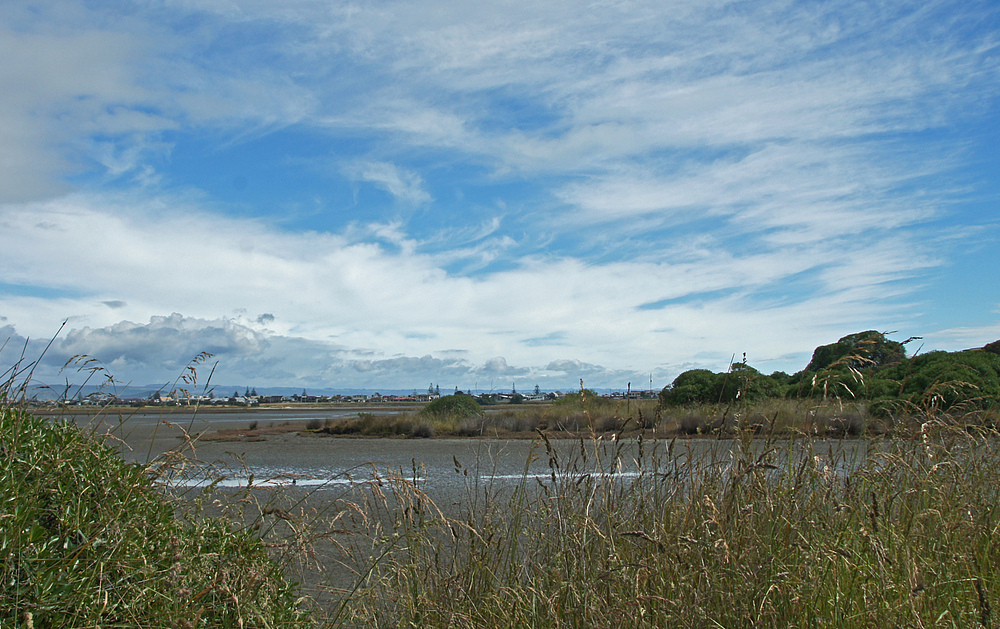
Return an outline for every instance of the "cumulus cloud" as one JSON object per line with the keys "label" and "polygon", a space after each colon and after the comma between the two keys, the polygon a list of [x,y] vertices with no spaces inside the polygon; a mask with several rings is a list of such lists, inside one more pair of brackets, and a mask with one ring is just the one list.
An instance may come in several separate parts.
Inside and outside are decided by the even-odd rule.
{"label": "cumulus cloud", "polygon": [[[328,386],[344,366],[343,349],[331,343],[263,332],[236,317],[205,319],[174,313],[168,316],[154,316],[146,323],[122,321],[103,327],[68,327],[54,337],[34,375],[36,382],[80,381],[90,369],[99,368],[103,376],[135,386],[160,385],[176,381],[191,373],[188,367],[194,367],[199,378],[198,386],[208,385],[207,378],[211,373],[214,384],[260,384],[298,386]],[[5,326],[0,332],[8,342],[7,349],[11,350],[16,345],[32,361],[38,359],[48,341],[44,339],[29,341],[18,333],[13,326]],[[15,360],[4,351],[4,363],[11,364]]]}
{"label": "cumulus cloud", "polygon": [[166,370],[177,370],[203,352],[221,356],[237,357],[260,354],[267,345],[267,340],[258,333],[229,319],[209,320],[187,317],[174,313],[168,316],[152,316],[147,324],[124,321],[102,328],[83,327],[71,329],[54,343],[55,352],[63,356],[86,355],[100,360],[107,365],[116,365],[125,368],[147,368],[151,366]]}
{"label": "cumulus cloud", "polygon": [[483,375],[496,377],[509,376],[515,376],[524,375],[530,372],[529,368],[522,367],[514,367],[509,365],[504,357],[500,356],[489,359],[482,368]]}
{"label": "cumulus cloud", "polygon": [[579,360],[571,359],[561,359],[549,363],[545,366],[545,370],[555,372],[566,374],[571,376],[604,371],[601,367],[585,363]]}
{"label": "cumulus cloud", "polygon": [[[12,325],[7,324],[0,327],[0,347],[5,353],[3,365],[7,366],[12,364],[17,361],[15,354],[19,354],[23,349],[27,339],[16,332],[16,328]],[[6,317],[0,317],[0,322],[6,321]]]}

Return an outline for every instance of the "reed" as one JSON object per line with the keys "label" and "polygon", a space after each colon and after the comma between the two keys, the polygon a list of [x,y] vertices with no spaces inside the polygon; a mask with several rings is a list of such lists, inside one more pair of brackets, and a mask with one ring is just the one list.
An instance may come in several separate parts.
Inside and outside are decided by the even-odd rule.
{"label": "reed", "polygon": [[617,472],[628,449],[619,440],[580,441],[579,454],[567,459],[544,432],[538,438],[538,455],[549,458],[550,476],[543,481],[528,476],[509,493],[478,486],[479,499],[460,517],[445,518],[415,487],[398,477],[392,487],[404,509],[384,515],[391,526],[365,550],[380,559],[345,606],[344,622],[359,626],[481,627],[486,626],[577,627],[993,626],[1000,581],[1000,548],[995,542],[1000,488],[994,478],[1000,456],[995,435],[974,435],[944,422],[926,425],[921,438],[833,441],[802,437],[780,440],[755,438],[750,430],[697,451],[694,441],[647,440],[640,445],[639,477],[623,478]]}

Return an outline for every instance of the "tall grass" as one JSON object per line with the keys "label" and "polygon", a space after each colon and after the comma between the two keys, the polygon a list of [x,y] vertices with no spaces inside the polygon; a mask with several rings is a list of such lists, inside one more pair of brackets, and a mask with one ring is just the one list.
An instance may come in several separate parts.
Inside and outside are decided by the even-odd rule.
{"label": "tall grass", "polygon": [[[301,627],[311,623],[273,550],[289,541],[273,535],[275,518],[258,506],[254,520],[209,516],[202,507],[211,499],[206,491],[179,497],[159,481],[185,467],[199,464],[178,450],[142,464],[126,463],[107,437],[80,428],[77,423],[35,416],[26,410],[25,397],[33,364],[21,357],[0,385],[0,626],[25,628],[98,627],[186,628],[197,627]],[[250,502],[251,493],[233,496],[236,505]],[[125,418],[118,418],[117,429],[124,428]]]}
{"label": "tall grass", "polygon": [[361,626],[481,627],[486,626],[575,627],[854,627],[995,626],[1000,564],[997,467],[1000,462],[995,435],[976,436],[941,425],[926,425],[922,440],[825,441],[801,438],[774,441],[754,439],[748,430],[735,440],[647,442],[639,444],[638,478],[620,477],[621,457],[636,450],[608,440],[592,448],[582,441],[578,457],[569,461],[548,439],[539,439],[539,455],[549,457],[551,475],[543,481],[529,476],[510,493],[489,491],[461,516],[447,518],[401,478],[392,485],[406,508],[393,512],[366,552],[381,559],[347,605],[351,621]]}
{"label": "tall grass", "polygon": [[354,417],[328,420],[307,425],[307,429],[335,435],[429,437],[438,436],[472,436],[495,437],[532,435],[538,428],[555,434],[620,432],[654,428],[658,402],[654,400],[621,400],[576,398],[569,403],[487,407],[480,414],[454,413],[427,414],[422,412],[412,412],[393,415],[375,415],[363,412]]}

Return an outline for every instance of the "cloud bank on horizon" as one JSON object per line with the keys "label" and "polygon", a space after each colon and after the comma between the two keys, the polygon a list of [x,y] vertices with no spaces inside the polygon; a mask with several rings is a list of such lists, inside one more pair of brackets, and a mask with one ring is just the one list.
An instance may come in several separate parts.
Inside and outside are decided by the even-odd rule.
{"label": "cloud bank on horizon", "polygon": [[502,388],[535,386],[662,387],[687,367],[721,369],[742,352],[761,371],[802,369],[814,347],[866,328],[923,336],[926,349],[961,349],[1000,339],[1000,168],[1000,7],[990,1],[804,2],[468,2],[208,1],[107,2],[11,0],[0,6],[0,162],[0,362],[10,364],[29,336],[37,349],[67,321],[36,377],[61,382],[60,365],[79,353],[98,358],[118,379],[144,384],[171,380],[202,350],[219,360],[214,381],[262,386]]}

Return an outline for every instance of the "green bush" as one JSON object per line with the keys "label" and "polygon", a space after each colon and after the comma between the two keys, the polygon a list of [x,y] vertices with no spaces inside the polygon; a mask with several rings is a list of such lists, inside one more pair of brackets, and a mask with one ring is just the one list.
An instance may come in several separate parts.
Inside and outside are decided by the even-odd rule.
{"label": "green bush", "polygon": [[781,396],[782,385],[776,380],[762,374],[754,368],[744,363],[736,363],[731,366],[729,373],[717,376],[717,389],[720,402],[752,401]]}
{"label": "green bush", "polygon": [[888,340],[884,334],[873,330],[868,330],[843,337],[835,343],[818,347],[814,351],[812,358],[805,371],[815,373],[839,363],[856,368],[882,367],[897,363],[905,358],[904,343]]}
{"label": "green bush", "polygon": [[569,393],[553,402],[555,406],[572,407],[582,407],[586,404],[592,404],[599,403],[603,398],[597,392],[590,389],[583,388],[579,391]]}
{"label": "green bush", "polygon": [[442,397],[435,400],[430,403],[421,410],[421,414],[439,418],[451,418],[460,419],[478,416],[483,413],[479,405],[473,397],[460,393]]}
{"label": "green bush", "polygon": [[144,466],[124,463],[115,451],[97,439],[83,434],[74,424],[54,422],[39,418],[0,401],[0,620],[0,625],[46,627],[253,627],[298,626],[306,622],[279,565],[269,559],[261,542],[246,531],[233,529],[227,521],[210,518],[178,518],[167,499],[156,490]]}
{"label": "green bush", "polygon": [[663,389],[660,394],[660,402],[666,406],[672,406],[697,403],[708,404],[717,402],[717,384],[719,376],[708,369],[695,369],[683,372],[676,378],[670,386]]}
{"label": "green bush", "polygon": [[672,384],[661,391],[659,398],[662,406],[675,406],[689,404],[703,404],[730,403],[738,400],[751,401],[782,396],[788,375],[777,372],[771,376],[766,376],[745,363],[734,363],[728,373],[714,373],[705,369],[695,369],[684,372],[677,377]]}
{"label": "green bush", "polygon": [[921,410],[945,410],[958,406],[968,406],[985,407],[996,404],[1000,397],[1000,355],[980,350],[970,350],[961,352],[932,352],[917,356],[880,374],[884,378],[898,382],[899,399]]}

